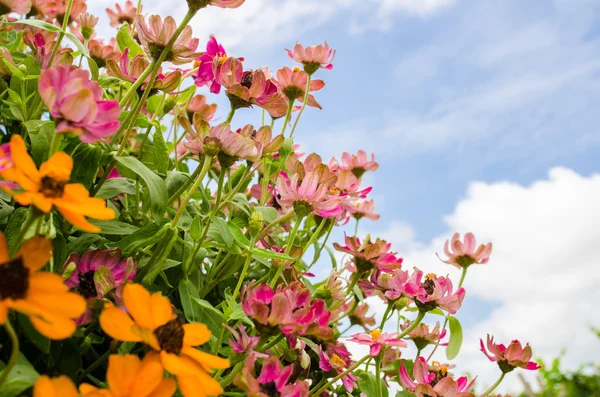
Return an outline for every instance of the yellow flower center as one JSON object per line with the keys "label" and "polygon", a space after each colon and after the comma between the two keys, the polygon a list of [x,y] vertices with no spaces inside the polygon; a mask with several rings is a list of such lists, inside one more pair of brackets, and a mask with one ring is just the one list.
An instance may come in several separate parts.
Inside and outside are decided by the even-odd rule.
{"label": "yellow flower center", "polygon": [[381,335],[383,333],[380,330],[376,329],[372,331],[371,330],[370,335],[373,341],[377,340]]}
{"label": "yellow flower center", "polygon": [[293,69],[293,72],[299,72],[300,70],[301,69],[297,66],[296,65]]}
{"label": "yellow flower center", "polygon": [[426,279],[428,280],[432,280],[436,278],[438,276],[434,273],[429,273],[426,275]]}
{"label": "yellow flower center", "polygon": [[154,334],[158,341],[161,350],[178,355],[180,353],[183,346],[184,330],[182,321],[178,318],[176,318],[159,327],[154,330]]}
{"label": "yellow flower center", "polygon": [[344,367],[346,366],[346,362],[336,354],[335,354],[331,357],[330,362],[336,367]]}

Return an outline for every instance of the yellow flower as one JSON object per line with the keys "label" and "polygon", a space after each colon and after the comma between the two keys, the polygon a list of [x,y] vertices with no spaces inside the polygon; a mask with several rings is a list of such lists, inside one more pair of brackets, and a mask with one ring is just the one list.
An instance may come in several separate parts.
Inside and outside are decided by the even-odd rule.
{"label": "yellow flower", "polygon": [[17,192],[5,187],[8,192],[22,205],[33,205],[44,213],[49,213],[54,207],[72,224],[86,231],[93,232],[99,232],[100,228],[89,223],[85,217],[103,220],[113,219],[116,213],[107,207],[104,200],[89,197],[89,193],[83,185],[76,183],[68,183],[73,166],[73,159],[64,152],[55,153],[48,161],[42,164],[39,171],[28,153],[23,139],[18,135],[12,135],[10,143],[10,149],[13,165],[0,173],[4,179],[17,183],[22,190]]}
{"label": "yellow flower", "polygon": [[[164,372],[157,355],[148,355],[142,360],[134,355],[110,355],[108,362],[108,368],[106,378],[109,389],[100,389],[88,384],[82,384],[79,389],[82,397],[171,397],[176,391],[175,379],[167,379],[163,377]],[[65,376],[60,376],[56,378],[50,378],[46,376],[40,376],[34,386],[33,397],[78,397],[77,389],[71,380]]]}
{"label": "yellow flower", "polygon": [[105,308],[100,316],[100,324],[105,333],[117,340],[132,342],[142,342],[152,347],[156,353],[149,353],[159,357],[164,368],[169,372],[177,377],[180,390],[185,397],[202,397],[219,395],[222,391],[221,385],[208,374],[214,369],[224,369],[229,367],[228,360],[203,352],[194,347],[205,343],[211,338],[211,333],[204,324],[185,324],[173,314],[172,308],[168,299],[159,293],[150,294],[144,287],[138,284],[127,284],[123,290],[123,301],[128,313],[114,307]]}
{"label": "yellow flower", "polygon": [[0,325],[6,322],[9,308],[27,315],[35,328],[42,334],[51,339],[63,339],[72,335],[76,329],[75,319],[82,315],[86,308],[86,301],[78,294],[69,292],[67,287],[60,276],[49,272],[38,272],[51,258],[52,242],[40,236],[36,236],[26,241],[15,257],[10,258],[7,244],[4,234],[0,233]]}

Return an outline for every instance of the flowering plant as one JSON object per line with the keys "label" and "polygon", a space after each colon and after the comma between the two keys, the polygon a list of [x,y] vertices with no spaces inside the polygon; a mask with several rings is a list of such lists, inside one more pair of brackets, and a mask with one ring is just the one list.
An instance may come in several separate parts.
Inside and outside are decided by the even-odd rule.
{"label": "flowering plant", "polygon": [[[450,361],[459,353],[463,334],[455,315],[466,297],[465,277],[471,264],[488,264],[493,244],[477,246],[474,234],[456,235],[444,245],[445,262],[463,270],[459,281],[411,268],[386,240],[349,235],[332,246],[345,257],[339,263],[327,244],[347,223],[380,219],[362,176],[379,168],[374,156],[362,151],[325,162],[316,152],[305,156],[293,139],[306,107],[322,108],[317,100],[325,78],[333,66],[335,51],[326,44],[308,47],[297,44],[287,51],[291,63],[272,74],[267,68],[247,69],[242,54],[229,55],[215,37],[196,38],[189,23],[207,7],[232,8],[243,6],[244,0],[187,0],[188,12],[180,23],[170,16],[143,15],[140,2],[123,1],[106,10],[117,35],[106,42],[95,34],[98,18],[87,13],[86,0],[0,0],[0,95],[2,99],[0,161],[0,350],[0,395],[69,396],[193,396],[242,395],[268,397],[353,396],[382,397],[393,382],[410,396],[474,397],[474,379],[453,376],[450,365],[431,361],[440,345]],[[537,370],[530,347],[513,340],[507,347],[488,337],[481,351],[500,367],[500,379],[480,396],[490,395],[506,374],[517,368]],[[234,117],[248,108],[263,114],[261,124],[237,125]],[[220,120],[212,95],[224,95],[230,103],[226,118]],[[367,314],[374,299],[380,299],[387,309],[379,320]],[[351,353],[353,344],[369,346],[363,357]],[[418,350],[415,360],[403,358],[410,345]],[[322,258],[323,249],[331,251],[332,270]],[[348,335],[348,324],[365,330]],[[329,274],[325,280],[317,280],[313,273]],[[426,320],[444,318],[430,328]]]}

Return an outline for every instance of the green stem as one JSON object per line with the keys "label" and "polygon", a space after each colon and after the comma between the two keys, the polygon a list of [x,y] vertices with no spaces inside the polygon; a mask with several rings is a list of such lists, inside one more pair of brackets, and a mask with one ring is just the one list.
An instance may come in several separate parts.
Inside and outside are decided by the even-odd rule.
{"label": "green stem", "polygon": [[225,119],[225,123],[230,123],[232,119],[234,116],[235,112],[235,108],[232,107],[228,115],[226,121]]}
{"label": "green stem", "polygon": [[275,226],[281,223],[283,223],[289,220],[295,215],[295,211],[291,211],[281,216],[272,222],[267,225],[259,234],[257,238],[257,240],[259,240],[267,235],[269,230]]}
{"label": "green stem", "polygon": [[480,397],[485,397],[492,393],[496,388],[503,380],[506,374],[504,373],[502,373],[502,374],[498,380],[488,389],[482,394],[481,395]]}
{"label": "green stem", "polygon": [[255,245],[255,240],[251,237],[250,245],[246,260],[235,289],[229,302],[227,312],[230,313],[233,307],[234,302],[235,302],[240,291],[248,271],[249,267],[252,257],[252,250]]}
{"label": "green stem", "polygon": [[465,279],[467,272],[468,267],[463,267],[461,277],[458,286],[458,288],[461,288]]}
{"label": "green stem", "polygon": [[290,138],[293,138],[294,133],[299,121],[308,102],[310,90],[310,86],[312,77],[313,76],[309,74],[308,76],[303,103],[298,115],[295,121],[290,134]]}
{"label": "green stem", "polygon": [[394,305],[393,303],[389,303],[388,306],[385,311],[379,328],[382,330],[383,330],[385,323],[387,320],[388,315],[389,315],[391,310],[393,309]]}
{"label": "green stem", "polygon": [[12,342],[12,346],[11,355],[8,362],[0,376],[0,387],[3,385],[16,363],[18,357],[19,351],[19,343],[18,338],[15,331],[7,318],[4,326]]}
{"label": "green stem", "polygon": [[58,151],[61,142],[63,137],[62,133],[55,132],[50,145],[49,150],[49,158]]}
{"label": "green stem", "polygon": [[170,205],[171,204],[185,192],[191,183],[197,179],[199,174],[200,174],[202,167],[197,167],[190,177],[190,179],[183,184],[168,200],[168,204]]}
{"label": "green stem", "polygon": [[26,220],[21,229],[13,247],[13,253],[16,252],[21,245],[25,236],[27,232],[40,215],[36,209],[32,209],[33,212],[29,214]]}
{"label": "green stem", "polygon": [[171,225],[176,226],[180,218],[184,212],[186,207],[188,203],[191,199],[200,185],[206,174],[210,168],[212,161],[212,156],[206,156],[201,170],[199,175],[181,204],[174,218]]}
{"label": "green stem", "polygon": [[67,7],[66,7],[63,21],[62,28],[52,51],[51,55],[46,68],[48,69],[51,67],[57,53],[60,47],[61,42],[65,35],[66,29],[67,31],[71,11],[74,0],[68,0]]}
{"label": "green stem", "polygon": [[110,354],[110,350],[108,350],[94,362],[78,376],[78,381],[80,382],[85,379],[88,375],[101,365],[104,361],[105,362]]}
{"label": "green stem", "polygon": [[324,392],[332,385],[343,377],[347,375],[352,372],[368,359],[370,358],[370,355],[367,355],[361,359],[354,364],[343,372],[339,374],[320,388],[316,392],[312,391],[310,392],[310,396],[320,396]]}
{"label": "green stem", "polygon": [[[294,99],[290,99],[288,104],[288,108],[286,114],[283,124],[282,129],[280,134],[283,135],[285,132],[290,119],[294,103]],[[282,161],[284,160],[283,158]]]}
{"label": "green stem", "polygon": [[[289,256],[293,246],[294,241],[300,225],[302,221],[302,218],[297,218],[291,233],[290,233],[287,245],[285,250],[284,255]],[[281,263],[278,267],[275,275],[269,284],[274,287],[282,273],[285,263]]]}
{"label": "green stem", "polygon": [[398,337],[398,339],[401,339],[407,335],[415,328],[420,324],[424,317],[426,313],[427,312],[421,311],[420,310],[418,315],[409,327],[402,332]]}
{"label": "green stem", "polygon": [[321,255],[322,251],[326,245],[331,234],[333,228],[335,224],[334,222],[331,222],[324,240],[322,244],[320,245],[318,250],[316,251],[312,262],[308,267],[309,271],[311,269],[313,265],[317,262]]}
{"label": "green stem", "polygon": [[235,377],[244,367],[244,363],[240,361],[226,377],[219,381],[222,387],[226,387],[232,383]]}
{"label": "green stem", "polygon": [[301,260],[304,252],[318,239],[323,228],[328,219],[324,218],[323,218],[321,222],[315,231],[311,236],[309,240],[302,250],[302,254],[294,261]]}
{"label": "green stem", "polygon": [[375,370],[376,374],[375,373],[376,379],[376,397],[381,397],[382,395],[382,389],[381,380],[382,382],[381,375],[381,366],[382,360],[378,358],[376,360],[376,366]]}
{"label": "green stem", "polygon": [[285,335],[282,333],[277,336],[277,337],[273,339],[267,344],[263,346],[256,349],[257,352],[263,352],[268,350],[276,345],[283,339]]}
{"label": "green stem", "polygon": [[[120,103],[121,108],[124,108],[126,104],[130,101],[137,90],[143,83],[146,78],[151,74],[156,64],[156,60],[152,59],[148,66],[136,80],[133,84],[125,93],[121,99],[119,105]],[[145,88],[148,89],[148,87]]]}

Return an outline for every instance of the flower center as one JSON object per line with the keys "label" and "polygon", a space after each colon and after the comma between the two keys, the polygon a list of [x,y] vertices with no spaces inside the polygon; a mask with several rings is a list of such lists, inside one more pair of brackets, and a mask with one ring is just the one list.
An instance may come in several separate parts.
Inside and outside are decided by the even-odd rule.
{"label": "flower center", "polygon": [[475,262],[471,256],[467,255],[463,255],[456,258],[456,263],[462,268],[466,268],[475,263]]}
{"label": "flower center", "polygon": [[279,397],[282,395],[281,394],[277,389],[275,382],[267,382],[269,383],[262,384],[260,385],[261,391],[267,395],[269,397]]}
{"label": "flower center", "polygon": [[294,201],[293,205],[295,213],[299,218],[303,218],[309,214],[313,211],[313,207],[308,202],[304,201]]}
{"label": "flower center", "polygon": [[79,285],[79,290],[81,294],[86,298],[91,298],[97,296],[97,292],[94,280],[94,276],[95,272],[91,270],[85,273],[81,273],[78,275]]}
{"label": "flower center", "polygon": [[376,329],[372,331],[371,330],[370,335],[373,341],[376,341],[381,335],[381,330]]}
{"label": "flower center", "polygon": [[426,275],[426,280],[423,282],[422,287],[424,288],[428,295],[432,295],[434,293],[435,285],[434,278],[435,280],[436,275],[431,273]]}
{"label": "flower center", "polygon": [[118,18],[119,23],[121,24],[125,22],[129,24],[130,26],[134,21],[132,20],[134,19],[128,16],[124,15]]}
{"label": "flower center", "polygon": [[0,300],[8,299],[12,299],[16,300],[25,298],[29,287],[29,269],[25,267],[21,258],[16,258],[11,261],[0,265]]}
{"label": "flower center", "polygon": [[41,186],[39,190],[40,193],[49,198],[57,198],[63,196],[64,190],[66,183],[65,181],[59,181],[52,178],[48,176],[44,176],[41,181]]}
{"label": "flower center", "polygon": [[183,346],[184,333],[183,322],[178,318],[176,318],[159,327],[154,330],[154,333],[158,340],[160,348],[168,353],[179,354]]}
{"label": "flower center", "polygon": [[241,84],[241,85],[249,89],[251,88],[252,82],[253,81],[252,72],[248,72],[242,77]]}
{"label": "flower center", "polygon": [[346,366],[346,362],[336,354],[332,354],[334,355],[331,357],[330,361],[334,367],[338,368],[342,368]]}

